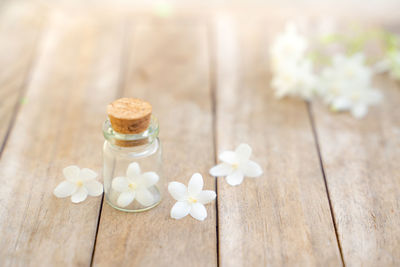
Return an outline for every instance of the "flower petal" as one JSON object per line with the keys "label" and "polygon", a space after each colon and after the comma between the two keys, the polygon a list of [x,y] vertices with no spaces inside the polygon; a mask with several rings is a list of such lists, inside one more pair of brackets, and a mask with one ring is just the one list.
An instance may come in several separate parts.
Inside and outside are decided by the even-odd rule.
{"label": "flower petal", "polygon": [[179,201],[183,201],[187,197],[188,193],[187,187],[183,184],[178,182],[170,182],[168,186],[168,190],[171,195],[175,200]]}
{"label": "flower petal", "polygon": [[91,180],[96,178],[97,177],[97,173],[92,170],[87,168],[84,168],[80,170],[79,177],[82,180]]}
{"label": "flower petal", "polygon": [[260,166],[256,162],[252,161],[248,161],[247,163],[242,166],[241,167],[242,173],[243,171],[244,176],[249,177],[256,177],[260,176],[263,172]]}
{"label": "flower petal", "polygon": [[191,216],[196,219],[202,221],[207,217],[207,211],[205,207],[202,203],[200,203],[196,202],[198,203],[194,203],[191,205],[190,214]]}
{"label": "flower petal", "polygon": [[144,206],[149,206],[155,203],[155,200],[153,195],[148,189],[144,188],[141,189],[136,191],[136,200],[141,204]]}
{"label": "flower petal", "polygon": [[71,201],[74,203],[79,203],[83,201],[87,198],[88,193],[87,189],[83,186],[81,186],[71,197]]}
{"label": "flower petal", "polygon": [[135,192],[131,191],[127,191],[129,192],[124,192],[120,194],[117,200],[117,202],[118,206],[123,207],[125,207],[132,203],[135,197]]}
{"label": "flower petal", "polygon": [[226,176],[230,174],[233,170],[233,166],[227,163],[221,163],[211,168],[209,172],[211,175],[216,177],[221,176]]}
{"label": "flower petal", "polygon": [[215,199],[216,197],[216,193],[213,191],[209,190],[205,190],[201,192],[200,193],[197,197],[197,199],[200,203],[205,204],[209,203]]}
{"label": "flower petal", "polygon": [[127,177],[132,178],[140,174],[141,172],[139,164],[136,162],[134,162],[130,164],[129,165],[127,169],[127,174],[126,172]]}
{"label": "flower petal", "polygon": [[142,178],[141,181],[142,185],[148,188],[154,185],[158,182],[159,178],[158,174],[154,172],[146,172],[140,177]]}
{"label": "flower petal", "polygon": [[89,195],[92,196],[98,196],[102,194],[103,192],[103,185],[99,182],[95,180],[90,180],[85,182],[84,181],[84,186],[85,186],[87,190]]}
{"label": "flower petal", "polygon": [[73,182],[77,180],[79,177],[80,170],[78,166],[72,165],[63,169],[63,174],[66,179]]}
{"label": "flower petal", "polygon": [[236,171],[226,177],[227,183],[233,186],[238,185],[242,183],[244,177],[242,172],[240,171]]}
{"label": "flower petal", "polygon": [[343,111],[349,109],[351,107],[351,103],[350,100],[345,97],[339,97],[335,99],[334,98],[332,105],[333,110],[336,111]]}
{"label": "flower petal", "polygon": [[239,159],[240,160],[248,160],[250,158],[252,151],[251,147],[247,144],[240,144],[236,149],[235,151],[236,155]]}
{"label": "flower petal", "polygon": [[354,117],[358,119],[362,118],[367,114],[368,110],[367,106],[365,105],[357,105],[351,109],[351,113]]}
{"label": "flower petal", "polygon": [[187,202],[186,202],[179,201],[175,203],[171,210],[170,215],[172,218],[176,219],[180,219],[184,217],[189,214],[191,207]]}
{"label": "flower petal", "polygon": [[67,197],[72,195],[76,190],[77,189],[77,185],[75,183],[68,181],[63,181],[55,188],[53,192],[56,197],[61,198]]}
{"label": "flower petal", "polygon": [[195,196],[199,194],[202,191],[203,187],[203,179],[201,175],[202,174],[196,173],[194,174],[193,174],[188,184],[188,194],[191,196]]}
{"label": "flower petal", "polygon": [[218,158],[222,161],[229,164],[236,164],[238,160],[237,161],[236,153],[232,151],[222,151],[224,152],[220,153]]}
{"label": "flower petal", "polygon": [[117,177],[112,180],[112,189],[119,192],[124,192],[129,190],[129,180],[125,177]]}

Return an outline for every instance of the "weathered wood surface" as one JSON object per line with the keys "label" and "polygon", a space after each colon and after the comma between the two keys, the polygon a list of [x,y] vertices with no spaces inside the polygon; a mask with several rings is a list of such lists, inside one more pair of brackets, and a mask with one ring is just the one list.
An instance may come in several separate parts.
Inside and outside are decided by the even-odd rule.
{"label": "weathered wood surface", "polygon": [[[0,7],[0,110],[0,144],[6,141],[0,160],[0,266],[216,266],[341,266],[400,266],[399,196],[400,136],[399,84],[382,77],[377,84],[386,95],[383,104],[372,109],[366,118],[359,121],[346,114],[335,115],[317,103],[310,106],[298,100],[276,100],[271,93],[268,51],[270,41],[283,24],[283,18],[297,13],[294,6],[289,13],[278,4],[272,8],[235,6],[236,17],[220,6],[214,11],[210,8],[192,9],[185,5],[182,9],[155,6],[116,5],[112,2],[105,1],[92,8],[61,1],[49,3],[32,1],[24,6],[15,1],[5,1]],[[72,163],[91,168],[101,173],[102,165],[101,151],[103,140],[101,129],[107,103],[121,96],[141,97],[151,102],[159,119],[164,152],[164,200],[157,208],[141,214],[126,214],[112,209],[98,197],[89,199],[79,205],[53,197],[52,190],[62,179],[62,169]],[[170,218],[169,213],[174,201],[166,191],[168,181],[176,180],[186,183],[194,172],[203,173],[206,189],[217,189],[218,201],[207,206],[208,218],[202,223],[188,217],[179,221]],[[230,187],[223,178],[213,179],[207,172],[216,162],[215,155],[226,149],[231,149],[243,142],[249,143],[254,149],[253,159],[261,164],[264,170],[263,177],[246,180],[238,187]],[[399,9],[381,7],[366,10],[377,22],[385,18],[389,25],[395,25]],[[307,12],[321,10],[312,6]]]}
{"label": "weathered wood surface", "polygon": [[0,51],[4,51],[0,55],[0,64],[1,68],[0,77],[0,116],[1,120],[0,131],[0,154],[3,147],[4,141],[12,125],[13,120],[20,103],[24,103],[22,96],[24,87],[29,78],[29,69],[34,60],[34,56],[37,42],[41,32],[42,19],[30,15],[22,14],[14,8],[7,6],[0,10]]}
{"label": "weathered wood surface", "polygon": [[[154,112],[160,122],[160,136],[163,148],[164,174],[165,189],[169,181],[180,181],[186,185],[193,172],[202,173],[206,189],[215,190],[215,179],[207,174],[214,161],[211,95],[207,35],[206,26],[195,21],[157,21],[138,22],[131,27],[127,35],[129,52],[123,81],[122,96],[139,97],[150,101],[154,107]],[[214,204],[206,205],[208,216],[205,221],[200,223],[189,216],[179,221],[170,218],[170,210],[175,202],[165,190],[164,200],[158,207],[147,212],[138,214],[130,214],[119,212],[104,202],[94,258],[94,264],[100,266],[217,266],[216,220]]]}
{"label": "weathered wood surface", "polygon": [[325,188],[306,104],[302,101],[294,100],[277,100],[269,86],[270,76],[267,52],[269,37],[273,36],[270,29],[268,33],[259,21],[236,22],[226,17],[216,21],[215,34],[216,47],[217,115],[217,135],[218,151],[233,149],[242,142],[248,142],[252,146],[255,160],[261,164],[264,174],[259,178],[248,178],[238,187],[230,187],[223,178],[218,178],[219,250],[221,266],[322,266],[335,266],[342,265]]}
{"label": "weathered wood surface", "polygon": [[376,86],[382,89],[384,96],[384,104],[370,109],[368,116],[361,120],[356,120],[346,114],[333,114],[319,105],[312,107],[328,186],[345,263],[349,266],[400,266],[400,260],[400,163],[400,89],[398,83],[389,80],[385,77],[378,80]]}
{"label": "weathered wood surface", "polygon": [[104,106],[115,97],[120,61],[120,47],[123,41],[119,25],[101,23],[83,18],[55,19],[50,18],[39,46],[38,57],[32,71],[32,77],[26,89],[27,103],[21,107],[1,159],[0,170],[0,252],[0,266],[86,266],[90,264],[97,226],[101,197],[90,198],[80,205],[74,205],[68,200],[59,200],[53,194],[53,190],[57,184],[63,180],[62,169],[74,163],[100,171],[102,165],[101,150],[103,139],[99,131],[101,123],[104,119]]}

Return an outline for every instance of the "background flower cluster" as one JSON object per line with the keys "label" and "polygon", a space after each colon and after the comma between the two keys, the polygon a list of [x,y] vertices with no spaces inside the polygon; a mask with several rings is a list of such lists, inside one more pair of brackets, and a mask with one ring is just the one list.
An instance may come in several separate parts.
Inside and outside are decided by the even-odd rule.
{"label": "background flower cluster", "polygon": [[[348,36],[331,33],[322,36],[319,40],[320,47],[311,41],[312,37],[308,38],[300,33],[296,24],[288,22],[284,31],[277,36],[270,48],[272,78],[271,85],[275,91],[275,95],[279,98],[287,96],[300,98],[309,101],[316,97],[320,98],[333,111],[349,111],[355,118],[361,118],[366,115],[370,106],[378,104],[383,98],[381,91],[373,86],[373,75],[389,71],[390,77],[400,80],[400,42],[398,37],[382,30],[372,30],[368,32],[359,31],[358,34]],[[376,59],[367,58],[364,48],[369,41],[378,41],[381,49],[381,56]],[[341,45],[342,49],[333,53],[329,50],[329,57],[322,50],[332,44]]]}

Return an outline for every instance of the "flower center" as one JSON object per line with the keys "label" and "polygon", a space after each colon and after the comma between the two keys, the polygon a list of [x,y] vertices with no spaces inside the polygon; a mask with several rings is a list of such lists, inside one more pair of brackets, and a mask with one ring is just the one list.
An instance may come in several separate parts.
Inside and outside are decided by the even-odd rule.
{"label": "flower center", "polygon": [[189,197],[188,201],[189,199],[189,202],[194,203],[198,202],[196,201],[198,200],[192,197]]}
{"label": "flower center", "polygon": [[129,187],[131,190],[136,190],[137,186],[137,184],[135,183],[131,183],[130,182]]}
{"label": "flower center", "polygon": [[79,179],[76,183],[77,186],[80,187],[83,185],[83,182],[80,180]]}
{"label": "flower center", "polygon": [[235,164],[232,164],[233,169],[236,169],[234,170],[238,169],[239,165],[238,163],[233,163]]}

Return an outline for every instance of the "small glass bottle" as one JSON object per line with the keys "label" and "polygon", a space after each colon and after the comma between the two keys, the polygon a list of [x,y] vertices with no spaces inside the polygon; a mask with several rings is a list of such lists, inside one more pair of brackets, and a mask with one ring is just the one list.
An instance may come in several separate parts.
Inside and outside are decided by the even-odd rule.
{"label": "small glass bottle", "polygon": [[108,105],[107,110],[109,119],[104,122],[103,129],[103,133],[106,140],[103,147],[104,164],[103,169],[105,198],[108,204],[119,210],[129,212],[138,212],[150,209],[160,203],[162,192],[162,164],[161,145],[158,136],[159,128],[157,118],[151,114],[151,104],[142,100],[131,98],[121,98]]}

